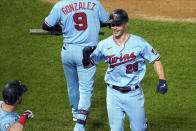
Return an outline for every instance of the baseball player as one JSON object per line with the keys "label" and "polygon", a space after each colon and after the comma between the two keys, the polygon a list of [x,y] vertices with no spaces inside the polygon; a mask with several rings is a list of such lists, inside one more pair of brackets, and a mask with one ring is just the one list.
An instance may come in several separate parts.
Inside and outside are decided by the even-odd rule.
{"label": "baseball player", "polygon": [[147,130],[145,115],[144,102],[144,97],[141,85],[140,83],[143,78],[145,74],[146,69],[145,58],[149,63],[153,64],[155,70],[159,78],[159,83],[157,87],[157,92],[163,94],[167,92],[167,86],[162,65],[160,59],[160,54],[146,41],[142,38],[138,36],[131,34],[127,33],[125,30],[128,25],[129,18],[125,10],[117,9],[112,12],[109,17],[108,23],[110,23],[110,27],[113,33],[113,35],[104,40],[100,41],[96,49],[89,47],[85,47],[83,50],[83,64],[85,68],[89,68],[100,61],[104,59],[108,66],[108,68],[105,77],[105,81],[107,84],[107,109],[111,131],[124,131],[123,121],[125,117],[125,113],[129,117],[130,121],[130,128],[134,131],[143,131]]}
{"label": "baseball player", "polygon": [[69,98],[70,104],[72,108],[73,120],[77,120],[75,130],[83,131],[86,120],[91,103],[91,99],[93,91],[94,77],[96,69],[96,65],[88,69],[84,69],[82,65],[82,49],[86,46],[96,46],[98,42],[98,37],[100,29],[100,26],[107,26],[102,23],[107,21],[109,16],[99,1],[100,0],[64,0],[55,4],[48,17],[46,17],[42,27],[43,29],[51,31],[51,30],[62,31],[64,40],[63,41],[62,51],[61,52],[62,62],[67,83],[67,87]]}
{"label": "baseball player", "polygon": [[4,88],[2,93],[4,101],[0,101],[0,131],[23,131],[23,128],[25,123],[28,118],[33,118],[33,113],[29,110],[25,111],[20,117],[16,112],[16,109],[19,104],[21,104],[22,100],[22,97],[24,93],[25,91],[26,93],[27,87],[24,85],[20,83],[22,82],[14,80],[7,83]]}

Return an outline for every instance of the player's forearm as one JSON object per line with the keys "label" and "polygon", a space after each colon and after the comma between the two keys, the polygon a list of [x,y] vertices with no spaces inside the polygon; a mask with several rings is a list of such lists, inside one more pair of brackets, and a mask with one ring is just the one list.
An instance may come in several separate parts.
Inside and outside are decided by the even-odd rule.
{"label": "player's forearm", "polygon": [[100,22],[100,27],[105,27],[110,25],[108,23]]}
{"label": "player's forearm", "polygon": [[156,72],[160,80],[161,79],[165,80],[164,72],[162,64],[160,60],[159,61],[155,61],[155,63],[153,64],[155,72]]}
{"label": "player's forearm", "polygon": [[14,125],[10,126],[9,130],[7,131],[23,131],[23,128],[26,122],[27,118],[32,118],[33,117],[33,113],[29,110],[26,111],[21,115],[19,119]]}
{"label": "player's forearm", "polygon": [[57,31],[62,32],[62,29],[60,25],[58,24],[57,24],[54,26],[49,26],[45,21],[42,26],[42,29],[49,31],[55,31],[53,30]]}
{"label": "player's forearm", "polygon": [[17,122],[18,123],[16,123],[10,127],[8,131],[23,131],[24,126],[21,124]]}
{"label": "player's forearm", "polygon": [[53,28],[48,25],[44,22],[42,26],[42,29],[49,31],[51,31]]}

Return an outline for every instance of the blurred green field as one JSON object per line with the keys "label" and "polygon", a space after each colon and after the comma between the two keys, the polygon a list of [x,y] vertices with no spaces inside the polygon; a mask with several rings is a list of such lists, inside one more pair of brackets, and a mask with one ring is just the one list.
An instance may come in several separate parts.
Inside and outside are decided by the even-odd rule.
{"label": "blurred green field", "polygon": [[[28,33],[30,28],[41,28],[43,20],[49,13],[53,5],[48,3],[41,2],[38,0],[1,0],[0,5],[0,91],[4,86],[4,84],[11,80],[15,79],[20,80],[28,86],[28,92],[24,95],[23,104],[19,106],[17,111],[20,115],[24,110],[28,109],[33,111],[35,115],[34,119],[28,120],[25,126],[25,131],[69,131],[73,130],[74,124],[72,120],[71,107],[70,109],[66,88],[66,83],[61,62],[60,54],[62,45],[62,36],[32,36]],[[162,62],[165,69],[165,74],[169,87],[167,95],[162,95],[155,93],[156,87],[158,83],[158,79],[151,64],[147,64],[147,70],[146,75],[142,83],[146,101],[145,105],[146,111],[146,115],[150,123],[149,131],[196,131],[196,60],[196,23],[172,23],[131,19],[130,23],[127,31],[134,34],[141,36],[147,40],[162,56]],[[105,99],[106,95],[106,85],[104,82],[106,67],[103,61],[97,67],[94,93],[92,101],[92,105],[86,126],[86,131],[109,131],[109,127],[106,109]],[[100,36],[100,40],[112,35],[109,29],[104,28],[105,36]],[[129,121],[127,117],[125,120],[125,131],[129,131]]]}

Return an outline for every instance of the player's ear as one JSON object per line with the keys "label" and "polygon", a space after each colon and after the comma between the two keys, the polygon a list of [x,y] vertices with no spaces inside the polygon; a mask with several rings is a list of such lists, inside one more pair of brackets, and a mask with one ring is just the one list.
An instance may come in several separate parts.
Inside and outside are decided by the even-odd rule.
{"label": "player's ear", "polygon": [[22,102],[22,96],[19,96],[19,97],[16,102],[16,104],[21,104]]}
{"label": "player's ear", "polygon": [[125,25],[126,28],[128,26],[128,22],[126,22]]}

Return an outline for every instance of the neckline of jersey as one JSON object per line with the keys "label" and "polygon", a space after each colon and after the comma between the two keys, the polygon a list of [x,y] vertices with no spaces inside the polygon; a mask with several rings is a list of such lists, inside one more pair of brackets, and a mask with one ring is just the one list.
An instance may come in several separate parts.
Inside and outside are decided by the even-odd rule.
{"label": "neckline of jersey", "polygon": [[128,37],[126,41],[125,41],[123,46],[120,46],[116,41],[114,38],[115,37],[112,37],[114,42],[117,46],[122,48],[122,50],[125,46],[128,40],[131,38],[131,34],[128,33],[129,36]]}

